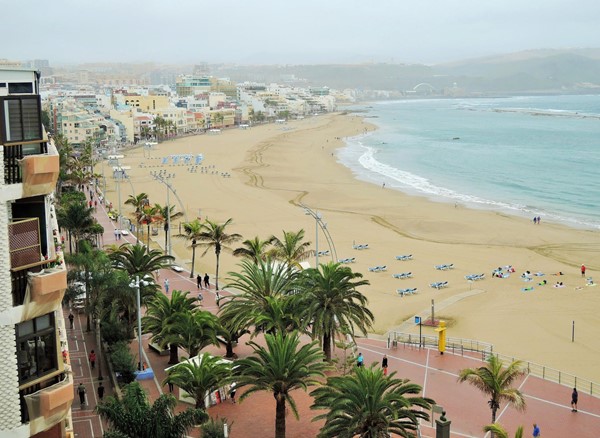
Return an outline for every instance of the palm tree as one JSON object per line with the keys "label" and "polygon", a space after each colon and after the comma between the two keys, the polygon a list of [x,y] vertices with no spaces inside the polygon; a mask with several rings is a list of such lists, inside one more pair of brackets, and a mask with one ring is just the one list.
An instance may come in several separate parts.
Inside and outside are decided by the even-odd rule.
{"label": "palm tree", "polygon": [[255,238],[243,241],[242,243],[244,246],[238,248],[233,251],[233,255],[235,256],[247,258],[251,260],[255,263],[258,263],[258,259],[265,260],[268,252],[268,248],[272,242],[270,239],[266,240],[260,240],[257,235]]}
{"label": "palm tree", "polygon": [[276,303],[268,298],[274,298],[282,300],[291,300],[297,287],[298,274],[290,271],[282,264],[276,265],[269,258],[265,261],[260,259],[255,263],[247,259],[241,262],[241,272],[230,272],[227,287],[240,292],[233,296],[222,305],[219,315],[229,326],[247,330],[254,325],[256,333],[265,329],[256,323],[257,319],[261,319],[261,323],[265,323],[264,317],[268,315],[274,315],[273,307]]}
{"label": "palm tree", "polygon": [[141,213],[138,219],[138,222],[141,226],[142,224],[147,226],[147,251],[150,252],[150,240],[151,232],[150,230],[151,224],[162,220],[162,217],[156,205],[152,206],[149,205],[142,207]]}
{"label": "palm tree", "polygon": [[170,299],[166,296],[162,294],[157,294],[155,298],[148,303],[147,310],[142,320],[143,333],[152,333],[151,341],[156,342],[163,348],[169,344],[170,352],[169,364],[173,364],[178,363],[178,345],[175,343],[169,343],[175,336],[175,332],[173,327],[176,322],[177,318],[186,313],[193,311],[195,307],[195,299],[188,296],[189,292],[182,292],[178,290],[174,290]]}
{"label": "palm tree", "polygon": [[89,208],[84,201],[76,201],[74,202],[70,202],[65,205],[61,205],[57,212],[57,219],[60,227],[67,230],[69,239],[69,252],[72,253],[72,241],[75,240],[75,250],[78,251],[78,247],[79,241],[85,233],[91,229],[95,223],[95,220],[93,216],[93,208]]}
{"label": "palm tree", "polygon": [[159,221],[163,223],[163,229],[165,233],[165,254],[167,254],[168,248],[168,240],[169,226],[169,222],[179,218],[183,216],[183,212],[175,212],[176,207],[172,206],[161,206],[160,204],[156,204],[157,213],[160,218]]}
{"label": "palm tree", "polygon": [[104,435],[105,437],[126,438],[152,437],[157,438],[184,438],[194,426],[207,420],[208,416],[202,409],[189,409],[176,415],[174,411],[177,404],[176,398],[169,394],[163,394],[151,405],[146,394],[138,382],[134,382],[125,386],[122,399],[112,396],[97,405],[96,410],[102,419],[108,423],[109,429]]}
{"label": "palm tree", "polygon": [[110,254],[110,256],[116,268],[125,270],[132,278],[138,276],[142,279],[148,279],[154,271],[165,267],[169,265],[173,262],[174,258],[170,256],[163,255],[159,250],[152,250],[147,252],[143,245],[138,243],[134,245],[128,244],[121,245],[118,251]]}
{"label": "palm tree", "polygon": [[374,317],[368,306],[368,299],[356,289],[360,286],[369,285],[368,280],[361,280],[362,274],[353,272],[350,268],[331,262],[327,264],[321,264],[318,269],[310,269],[303,271],[301,284],[304,292],[302,299],[305,304],[303,314],[304,318],[311,324],[313,338],[320,338],[322,347],[327,360],[331,362],[332,352],[332,344],[336,336],[341,333],[354,335],[355,326],[365,334],[372,325]]}
{"label": "palm tree", "polygon": [[314,250],[309,250],[308,247],[312,244],[309,242],[301,242],[304,238],[304,230],[302,229],[297,232],[289,232],[283,231],[283,240],[275,236],[271,236],[270,240],[274,247],[270,252],[274,258],[283,262],[287,265],[289,269],[294,268],[300,268],[300,262],[305,260],[314,255]]}
{"label": "palm tree", "polygon": [[190,357],[196,356],[205,347],[209,345],[219,345],[217,335],[220,329],[218,318],[210,312],[194,308],[193,310],[172,315],[169,319],[163,321],[163,326],[170,326],[171,335],[167,336],[168,343],[178,345],[187,352]]}
{"label": "palm tree", "polygon": [[299,418],[295,402],[291,395],[292,390],[302,389],[306,391],[308,386],[319,383],[319,377],[323,377],[327,366],[323,361],[323,356],[320,350],[314,342],[300,346],[300,341],[298,333],[292,333],[285,336],[281,332],[274,335],[265,334],[266,347],[260,346],[253,342],[248,343],[254,349],[254,355],[237,361],[234,371],[234,378],[239,388],[244,387],[249,387],[240,397],[241,402],[256,391],[268,391],[273,393],[276,403],[275,438],[285,438],[286,424],[286,404],[288,402],[296,418]]}
{"label": "palm tree", "polygon": [[[494,423],[484,427],[484,432],[491,432],[493,437],[500,438],[510,438],[508,433],[499,423]],[[523,426],[519,426],[516,431],[514,437],[517,438],[523,438]]]}
{"label": "palm tree", "polygon": [[404,437],[413,437],[419,425],[419,419],[428,420],[430,416],[427,412],[435,402],[430,399],[417,396],[423,388],[405,379],[395,379],[395,371],[386,377],[381,368],[373,366],[369,368],[365,367],[357,368],[353,374],[328,378],[326,385],[319,387],[311,392],[315,402],[310,409],[324,409],[329,412],[316,416],[314,420],[326,419],[325,423],[318,437],[354,437],[369,438],[388,437],[394,434]]}
{"label": "palm tree", "polygon": [[190,245],[187,247],[192,249],[192,260],[191,267],[190,278],[194,278],[195,262],[195,253],[199,236],[203,232],[202,223],[199,219],[194,219],[193,221],[189,222],[183,224],[184,233],[177,236],[177,237],[181,237],[189,241]]}
{"label": "palm tree", "polygon": [[162,384],[171,383],[187,392],[196,401],[195,408],[204,410],[206,409],[205,400],[207,393],[211,393],[224,385],[231,376],[232,365],[230,361],[225,360],[219,357],[205,353],[182,362],[173,367],[168,372],[167,377]]}
{"label": "palm tree", "polygon": [[225,222],[220,224],[207,219],[202,225],[202,230],[199,234],[197,239],[197,244],[206,248],[202,255],[206,254],[210,248],[213,248],[216,256],[216,265],[215,282],[216,290],[219,290],[219,285],[218,281],[219,277],[219,267],[220,255],[223,250],[228,250],[228,245],[237,241],[241,240],[242,236],[236,233],[228,234],[225,229],[234,221],[230,218]]}
{"label": "palm tree", "polygon": [[[126,205],[132,205],[134,208],[134,217],[139,224],[139,220],[142,214],[142,209],[149,204],[148,195],[145,193],[141,193],[137,195],[129,195],[128,199],[125,202]],[[136,227],[136,238],[139,242],[139,227]]]}
{"label": "palm tree", "polygon": [[490,355],[485,366],[473,369],[469,368],[461,370],[459,373],[458,381],[462,383],[466,381],[471,384],[490,397],[488,403],[492,412],[492,423],[496,423],[496,414],[502,401],[512,405],[515,409],[521,411],[525,410],[525,401],[522,393],[516,388],[511,387],[512,383],[524,374],[523,365],[522,361],[513,361],[504,369],[501,359],[493,355]]}

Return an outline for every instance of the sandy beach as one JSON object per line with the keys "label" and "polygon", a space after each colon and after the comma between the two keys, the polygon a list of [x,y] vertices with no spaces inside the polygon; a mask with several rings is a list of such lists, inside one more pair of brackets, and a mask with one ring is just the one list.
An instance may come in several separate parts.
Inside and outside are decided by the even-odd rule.
{"label": "sandy beach", "polygon": [[[315,242],[315,220],[303,212],[300,202],[320,212],[335,243],[338,258],[356,258],[349,266],[370,281],[370,286],[363,288],[375,317],[374,334],[383,335],[417,314],[428,318],[431,301],[435,299],[436,317],[450,321],[449,336],[473,339],[492,343],[496,352],[541,364],[594,381],[599,382],[600,347],[596,337],[600,327],[600,287],[586,287],[579,268],[584,262],[590,275],[600,282],[600,233],[546,223],[535,225],[528,219],[427,200],[355,179],[352,172],[337,162],[335,150],[343,146],[342,138],[361,134],[374,128],[358,115],[331,114],[292,122],[225,131],[220,134],[188,137],[162,143],[149,152],[140,148],[127,152],[121,164],[129,167],[130,183],[121,183],[121,201],[125,201],[132,191],[148,193],[151,203],[166,204],[166,188],[151,177],[150,172],[164,170],[175,175],[170,181],[182,202],[189,221],[197,217],[220,221],[234,218],[229,231],[239,233],[249,239],[305,229],[307,241]],[[160,165],[164,156],[186,153],[204,155],[204,160],[195,173],[189,171],[190,165]],[[173,248],[179,264],[190,268],[191,253],[182,239],[173,238]],[[109,166],[96,166],[96,172],[106,174],[107,198],[116,208],[117,196]],[[196,272],[215,274],[215,255],[210,253],[196,261]],[[226,284],[227,272],[235,270],[239,259],[222,254],[220,283]],[[508,278],[491,278],[492,269],[510,264],[517,270]],[[546,273],[526,284],[519,275],[526,270]],[[469,283],[463,276],[474,273],[486,273],[485,280]],[[402,297],[396,293],[397,288],[418,288],[418,294]],[[153,247],[164,246],[164,234],[160,226]],[[430,288],[429,283],[447,280],[448,287],[438,290]],[[412,272],[412,277],[404,280],[393,278],[392,273]],[[440,271],[433,267],[440,264],[453,264],[455,269]],[[319,250],[328,249],[324,235],[319,233]],[[387,265],[386,272],[370,272],[369,267]],[[395,255],[412,254],[413,260],[397,261]],[[368,249],[354,250],[352,244],[368,244]],[[130,217],[131,207],[123,206],[124,215]],[[181,209],[178,201],[171,196],[170,203]],[[575,342],[571,342],[573,320],[575,324]],[[534,291],[522,292],[521,288],[534,286]],[[561,280],[565,288],[552,287]],[[549,283],[538,287],[538,281],[545,280]],[[171,225],[176,234],[178,220]],[[561,270],[565,276],[552,276]],[[332,258],[320,257],[320,263]]]}

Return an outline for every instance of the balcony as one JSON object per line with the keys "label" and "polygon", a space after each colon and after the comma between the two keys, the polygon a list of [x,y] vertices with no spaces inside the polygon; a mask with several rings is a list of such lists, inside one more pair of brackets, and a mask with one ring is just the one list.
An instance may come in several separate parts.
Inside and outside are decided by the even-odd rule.
{"label": "balcony", "polygon": [[50,428],[66,418],[70,410],[74,397],[73,383],[68,379],[63,379],[62,381],[42,389],[32,394],[24,395],[25,400],[27,407],[30,430],[30,436],[44,431]]}
{"label": "balcony", "polygon": [[22,159],[21,163],[23,175],[23,196],[28,197],[52,193],[55,189],[59,174],[60,169],[59,156],[57,155],[32,155],[26,156]]}
{"label": "balcony", "polygon": [[25,156],[48,154],[48,145],[46,141],[38,143],[30,144],[18,144],[4,145],[4,154],[3,158],[5,168],[4,183],[8,185],[22,183],[23,181],[23,177],[21,165],[21,161]]}

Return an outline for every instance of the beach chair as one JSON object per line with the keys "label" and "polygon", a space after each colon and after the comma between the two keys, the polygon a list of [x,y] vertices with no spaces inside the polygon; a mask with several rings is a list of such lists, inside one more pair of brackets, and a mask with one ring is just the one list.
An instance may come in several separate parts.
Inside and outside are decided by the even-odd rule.
{"label": "beach chair", "polygon": [[409,291],[411,295],[413,294],[417,294],[418,290],[417,288],[413,288],[409,289]]}
{"label": "beach chair", "polygon": [[368,268],[369,272],[376,272],[378,271],[378,267],[376,266],[374,267],[370,267]]}
{"label": "beach chair", "polygon": [[402,297],[404,297],[406,294],[406,289],[397,289],[396,293]]}
{"label": "beach chair", "polygon": [[353,249],[359,250],[368,249],[368,244],[356,244],[358,245],[353,245]]}
{"label": "beach chair", "polygon": [[410,255],[400,255],[396,256],[396,260],[403,261],[411,260],[412,258],[412,254],[408,254]]}
{"label": "beach chair", "polygon": [[447,265],[445,264],[441,264],[439,265],[435,265],[435,269],[438,270],[445,270]]}
{"label": "beach chair", "polygon": [[378,271],[382,272],[387,270],[387,265],[381,265],[377,267],[378,269]]}
{"label": "beach chair", "polygon": [[329,255],[329,250],[325,250],[323,251],[319,251],[318,254],[320,256],[325,256]]}
{"label": "beach chair", "polygon": [[429,286],[432,288],[439,289],[441,284],[441,282],[433,282],[432,284],[431,282]]}

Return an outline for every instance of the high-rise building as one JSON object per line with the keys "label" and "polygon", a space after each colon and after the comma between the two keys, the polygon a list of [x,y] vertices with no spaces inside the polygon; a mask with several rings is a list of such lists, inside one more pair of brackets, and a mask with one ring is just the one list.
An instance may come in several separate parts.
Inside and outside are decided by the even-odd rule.
{"label": "high-rise building", "polygon": [[67,284],[67,275],[53,202],[53,196],[59,172],[59,156],[53,141],[48,138],[41,120],[41,102],[39,94],[39,73],[32,70],[0,69],[0,152],[3,158],[0,162],[0,436],[52,438],[72,436],[71,409],[74,393],[67,344],[66,330],[61,308],[61,303]]}

